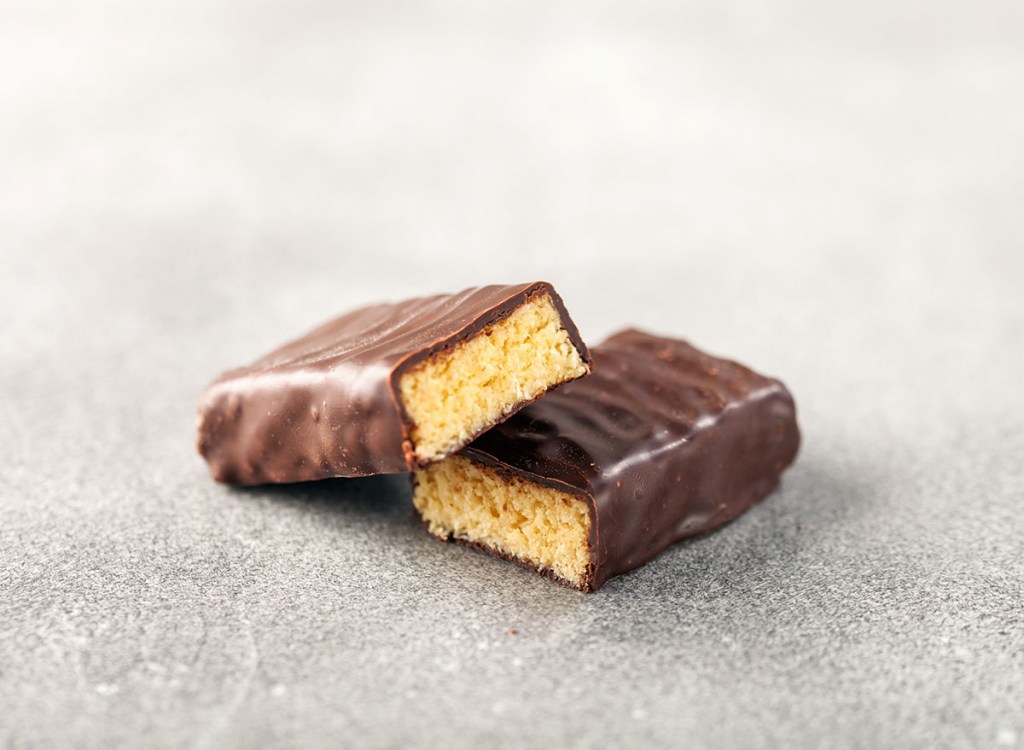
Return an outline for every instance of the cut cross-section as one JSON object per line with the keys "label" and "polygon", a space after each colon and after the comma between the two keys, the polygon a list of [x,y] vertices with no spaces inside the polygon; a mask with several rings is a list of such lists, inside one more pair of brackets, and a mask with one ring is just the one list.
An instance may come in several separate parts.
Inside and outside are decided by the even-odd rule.
{"label": "cut cross-section", "polygon": [[461,541],[513,560],[579,588],[585,585],[590,557],[589,543],[591,519],[589,506],[583,497],[536,484],[459,456],[453,456],[417,472],[413,502],[429,531],[440,538]]}
{"label": "cut cross-section", "polygon": [[399,384],[400,397],[412,424],[410,436],[417,463],[428,463],[449,454],[480,432],[555,386],[587,374],[588,367],[573,342],[550,296],[543,293],[529,299],[505,318],[490,324],[471,337],[457,342],[410,367],[402,374]]}

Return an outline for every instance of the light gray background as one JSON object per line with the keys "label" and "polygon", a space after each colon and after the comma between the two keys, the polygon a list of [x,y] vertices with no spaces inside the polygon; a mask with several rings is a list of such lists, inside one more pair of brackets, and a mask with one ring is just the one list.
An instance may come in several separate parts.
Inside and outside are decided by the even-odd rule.
{"label": "light gray background", "polygon": [[[0,747],[265,747],[1024,747],[1024,6],[1020,2],[688,0],[681,2],[183,2],[0,0]],[[430,540],[418,526],[399,478],[237,491],[214,485],[194,450],[194,400],[212,376],[349,307],[370,301],[534,277],[554,280],[592,343],[626,323],[680,336],[784,378],[797,397],[806,442],[781,491],[724,531],[674,549],[588,597],[508,565]]]}

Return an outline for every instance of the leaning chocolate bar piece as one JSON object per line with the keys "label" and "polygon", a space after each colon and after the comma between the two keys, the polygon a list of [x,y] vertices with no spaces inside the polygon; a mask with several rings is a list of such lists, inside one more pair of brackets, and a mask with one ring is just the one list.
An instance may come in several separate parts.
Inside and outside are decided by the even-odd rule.
{"label": "leaning chocolate bar piece", "polygon": [[460,293],[371,306],[351,312],[266,355],[251,366],[225,373],[204,393],[199,406],[199,448],[216,480],[243,485],[402,472],[444,457],[555,386],[589,373],[590,355],[558,294],[548,282],[473,288]]}
{"label": "leaning chocolate bar piece", "polygon": [[542,399],[477,439],[457,454],[415,473],[414,504],[431,533],[507,558],[584,591],[594,591],[610,578],[642,565],[675,541],[711,530],[730,521],[770,493],[779,483],[781,473],[795,458],[800,440],[792,397],[779,381],[763,377],[736,363],[706,355],[684,342],[628,329],[594,348],[594,374]]}

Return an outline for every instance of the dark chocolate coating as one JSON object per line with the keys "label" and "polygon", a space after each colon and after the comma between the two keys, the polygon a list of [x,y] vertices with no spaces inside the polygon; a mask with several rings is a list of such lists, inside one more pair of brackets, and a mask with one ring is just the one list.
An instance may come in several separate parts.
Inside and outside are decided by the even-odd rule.
{"label": "dark chocolate coating", "polygon": [[737,363],[707,355],[684,342],[627,329],[593,349],[593,373],[536,402],[472,442],[459,454],[507,473],[585,498],[591,510],[590,563],[582,589],[593,592],[610,578],[640,566],[677,540],[709,531],[737,517],[776,488],[782,471],[795,460],[800,440],[793,399],[781,382],[760,375]]}
{"label": "dark chocolate coating", "polygon": [[398,380],[407,368],[503,319],[537,295],[549,294],[560,315],[563,325],[584,361],[590,363],[589,353],[558,294],[546,281],[526,284],[477,287],[457,293],[371,306],[352,311],[269,353],[250,366],[223,373],[205,392],[199,404],[198,447],[217,481],[246,485],[405,472],[416,466],[410,435],[412,424],[399,399]]}

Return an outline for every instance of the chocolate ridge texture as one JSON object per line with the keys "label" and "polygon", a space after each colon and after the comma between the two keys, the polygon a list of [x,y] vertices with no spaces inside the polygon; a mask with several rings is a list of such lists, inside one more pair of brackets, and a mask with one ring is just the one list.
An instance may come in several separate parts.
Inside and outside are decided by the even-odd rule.
{"label": "chocolate ridge texture", "polygon": [[[794,461],[800,442],[794,402],[785,385],[737,363],[705,354],[683,341],[627,329],[593,349],[594,373],[545,397],[483,435],[453,457],[415,473],[414,502],[432,534],[511,559],[585,591],[594,591],[610,578],[642,565],[674,542],[713,530],[734,519],[777,488],[782,471]],[[585,504],[584,529],[570,507],[574,502]],[[566,549],[577,556],[560,571],[553,560],[566,560]],[[481,521],[474,514],[481,504],[488,508]],[[544,550],[555,550],[550,559],[539,559]]]}
{"label": "chocolate ridge texture", "polygon": [[[198,448],[216,480],[245,485],[405,472],[458,449],[485,429],[512,414],[549,389],[589,371],[590,355],[556,290],[546,281],[524,284],[477,287],[457,293],[368,306],[348,313],[267,354],[249,366],[225,372],[202,395],[198,410]],[[414,384],[460,368],[475,378],[470,362],[459,362],[460,352],[479,355],[471,346],[495,346],[495,341],[509,341],[517,355],[514,361],[500,361],[499,374],[515,392],[514,399],[471,416],[468,433],[426,455],[417,451],[417,424],[410,413],[412,395],[403,399],[403,387],[415,396]],[[517,378],[537,362],[552,362],[551,372],[535,373],[533,392],[525,392]],[[544,326],[542,330],[509,328],[520,314]],[[451,410],[433,394],[424,407],[449,418]],[[427,394],[465,392],[466,385],[455,381],[447,391],[425,388]]]}

